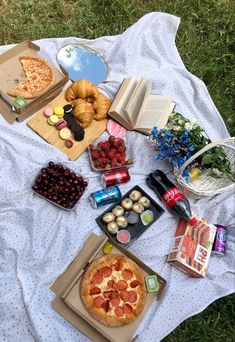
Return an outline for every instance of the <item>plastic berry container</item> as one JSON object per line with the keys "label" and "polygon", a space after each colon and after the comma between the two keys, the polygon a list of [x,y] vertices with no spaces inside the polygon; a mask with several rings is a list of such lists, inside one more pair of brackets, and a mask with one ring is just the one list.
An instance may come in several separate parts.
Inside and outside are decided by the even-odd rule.
{"label": "plastic berry container", "polygon": [[[134,162],[134,154],[131,149],[126,143],[125,139],[115,138],[116,147],[112,145],[108,147],[103,146],[110,140],[103,138],[98,138],[94,143],[89,145],[88,150],[89,157],[92,170],[96,172],[102,172],[109,171],[117,169],[124,168],[128,169],[132,167]],[[126,163],[121,163],[121,159],[120,159],[123,155],[124,152],[125,158]],[[111,159],[118,157],[119,161],[118,159],[114,166]],[[112,148],[115,152],[110,154]],[[106,163],[103,163],[103,159],[106,159]],[[119,140],[120,146],[117,145]],[[122,145],[120,144],[122,140]]]}
{"label": "plastic berry container", "polygon": [[61,163],[55,161],[51,161],[38,172],[32,185],[32,189],[35,194],[45,199],[49,202],[64,210],[71,211],[76,205],[79,201],[82,196],[88,185],[87,179],[78,174],[72,169],[67,167]]}

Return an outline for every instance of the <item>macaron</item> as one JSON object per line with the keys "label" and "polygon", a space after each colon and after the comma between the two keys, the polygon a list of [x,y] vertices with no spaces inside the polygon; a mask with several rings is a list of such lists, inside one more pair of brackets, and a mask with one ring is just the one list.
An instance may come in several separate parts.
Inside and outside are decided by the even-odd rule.
{"label": "macaron", "polygon": [[65,145],[67,148],[71,148],[73,145],[73,141],[71,140],[65,140]]}
{"label": "macaron", "polygon": [[48,118],[47,122],[49,123],[49,124],[54,126],[59,120],[59,118],[55,115],[54,114],[49,117]]}
{"label": "macaron", "polygon": [[67,122],[63,119],[59,119],[59,120],[56,125],[55,124],[56,129],[60,130],[66,127],[67,127]]}
{"label": "macaron", "polygon": [[51,107],[47,107],[44,111],[45,112],[43,112],[46,117],[51,117],[49,116],[53,115],[53,109]]}
{"label": "macaron", "polygon": [[59,118],[62,118],[64,115],[64,111],[63,107],[57,106],[53,108],[53,111],[55,115]]}
{"label": "macaron", "polygon": [[69,139],[71,136],[71,131],[66,127],[64,128],[62,128],[59,132],[59,136],[64,140],[69,140]]}

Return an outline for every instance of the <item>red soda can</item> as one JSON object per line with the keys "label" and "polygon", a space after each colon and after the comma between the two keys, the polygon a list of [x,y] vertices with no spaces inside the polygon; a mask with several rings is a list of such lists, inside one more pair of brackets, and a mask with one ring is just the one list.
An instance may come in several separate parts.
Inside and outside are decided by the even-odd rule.
{"label": "red soda can", "polygon": [[105,172],[105,173],[101,175],[101,182],[103,187],[109,187],[117,184],[124,183],[128,182],[130,180],[130,176],[128,170],[123,168],[124,169],[120,169],[112,171]]}

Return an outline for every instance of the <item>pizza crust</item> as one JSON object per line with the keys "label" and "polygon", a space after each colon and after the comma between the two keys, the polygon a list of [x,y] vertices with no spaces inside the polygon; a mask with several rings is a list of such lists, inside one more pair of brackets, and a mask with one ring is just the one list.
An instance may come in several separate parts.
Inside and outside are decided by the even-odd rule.
{"label": "pizza crust", "polygon": [[[80,293],[81,299],[88,312],[96,319],[105,325],[112,327],[122,326],[130,323],[135,320],[138,315],[142,312],[146,301],[146,290],[144,282],[144,277],[138,266],[130,259],[122,255],[116,254],[105,256],[95,260],[86,271],[80,285]],[[124,269],[129,270],[133,273],[132,278],[126,282],[128,283],[127,292],[130,291],[137,293],[137,299],[135,303],[125,302],[121,299],[120,294],[123,291],[119,289],[115,290],[111,289],[107,285],[108,281],[113,280],[116,282],[123,280],[122,273]],[[124,306],[130,306],[133,312],[126,313],[121,317],[116,316],[115,311],[116,306],[111,305],[112,300],[109,298],[104,298],[103,293],[108,292],[118,295],[120,302],[117,306],[121,307],[124,311]],[[102,268],[107,266],[112,268],[112,273],[110,276],[104,277],[102,283],[94,284],[92,281]],[[103,307],[97,308],[94,303],[95,298],[99,296],[102,297],[104,301],[109,301],[109,309],[106,313]],[[136,288],[131,288],[130,283],[134,280],[138,280],[140,284]],[[121,262],[123,266],[120,271],[115,271],[115,265],[117,262]],[[90,294],[90,291],[95,288],[100,289],[100,293],[94,294]]]}
{"label": "pizza crust", "polygon": [[[19,83],[16,87],[9,90],[7,92],[8,95],[16,97],[18,96],[22,96],[29,99],[34,98],[40,96],[46,92],[52,85],[55,81],[53,70],[49,64],[42,58],[34,56],[20,56],[20,60],[23,66],[25,72],[26,78]],[[35,89],[31,91],[30,90],[26,91],[20,88],[25,85],[29,88],[34,86],[34,82],[29,79],[34,75],[37,77],[37,87],[41,83],[43,84],[40,90]],[[38,67],[38,72],[33,69]],[[47,79],[45,79],[45,75],[47,75]],[[28,60],[29,65],[26,64]],[[37,64],[40,63],[40,65]]]}

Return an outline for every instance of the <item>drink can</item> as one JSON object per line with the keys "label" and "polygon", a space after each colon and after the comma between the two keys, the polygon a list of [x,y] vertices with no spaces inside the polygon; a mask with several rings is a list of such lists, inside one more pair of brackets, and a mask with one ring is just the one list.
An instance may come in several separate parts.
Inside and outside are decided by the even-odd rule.
{"label": "drink can", "polygon": [[123,168],[117,170],[105,172],[105,173],[101,175],[101,182],[103,187],[109,187],[117,184],[124,183],[128,182],[130,180],[130,176],[128,170]]}
{"label": "drink can", "polygon": [[122,197],[120,189],[119,190],[118,186],[113,186],[95,192],[91,194],[89,199],[92,206],[96,209],[101,206],[103,206],[107,204],[112,203],[117,201]]}
{"label": "drink can", "polygon": [[215,225],[217,228],[216,234],[213,246],[212,248],[213,254],[221,255],[221,256],[225,255],[227,239],[227,229],[225,226],[219,225]]}

